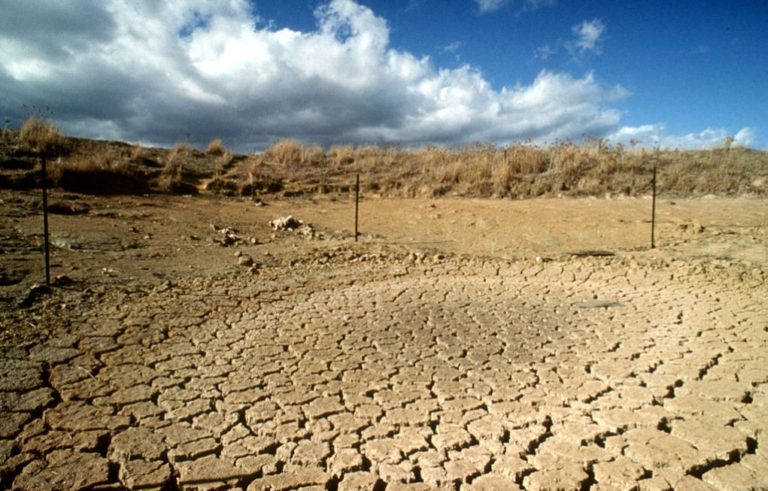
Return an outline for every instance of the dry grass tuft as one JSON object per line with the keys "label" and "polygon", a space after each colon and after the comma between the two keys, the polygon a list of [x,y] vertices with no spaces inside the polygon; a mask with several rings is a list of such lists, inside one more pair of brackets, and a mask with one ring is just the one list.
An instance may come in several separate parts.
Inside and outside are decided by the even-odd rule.
{"label": "dry grass tuft", "polygon": [[63,150],[63,139],[56,125],[34,116],[27,119],[20,128],[19,136],[22,143],[28,147],[32,151],[47,155],[58,153]]}
{"label": "dry grass tuft", "polygon": [[220,156],[226,153],[222,140],[219,138],[214,138],[208,145],[206,151],[207,154],[213,156]]}
{"label": "dry grass tuft", "polygon": [[315,145],[304,145],[292,139],[281,139],[265,151],[264,157],[270,161],[291,168],[303,168],[309,166],[316,166],[325,164],[326,160],[325,152],[321,146]]}
{"label": "dry grass tuft", "polygon": [[265,151],[264,157],[279,164],[287,166],[287,165],[301,162],[302,146],[297,141],[288,139],[283,139],[278,141]]}
{"label": "dry grass tuft", "polygon": [[173,149],[166,155],[165,163],[157,182],[159,188],[163,191],[172,193],[181,191],[181,186],[184,168],[184,161],[192,152],[192,148],[186,143],[177,143]]}

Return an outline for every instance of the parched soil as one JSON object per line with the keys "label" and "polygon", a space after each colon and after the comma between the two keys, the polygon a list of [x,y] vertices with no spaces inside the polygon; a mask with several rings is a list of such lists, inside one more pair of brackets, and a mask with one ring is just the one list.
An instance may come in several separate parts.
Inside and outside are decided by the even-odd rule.
{"label": "parched soil", "polygon": [[[51,216],[53,278],[58,278],[50,293],[31,286],[42,281],[41,220],[34,193],[2,192],[2,337],[0,341],[0,487],[15,489],[405,489],[768,489],[768,285],[768,201],[760,199],[659,200],[655,250],[650,250],[650,200],[363,200],[360,210],[361,240],[353,242],[354,207],[348,196],[276,201],[260,207],[247,200],[171,197],[98,198],[53,192],[57,213]],[[291,232],[271,230],[267,221],[291,214],[314,227]]]}

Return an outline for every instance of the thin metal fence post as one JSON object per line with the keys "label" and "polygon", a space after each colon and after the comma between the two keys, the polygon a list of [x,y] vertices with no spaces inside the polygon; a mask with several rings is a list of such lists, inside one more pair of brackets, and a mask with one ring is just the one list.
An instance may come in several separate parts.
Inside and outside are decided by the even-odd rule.
{"label": "thin metal fence post", "polygon": [[359,233],[358,231],[359,215],[359,196],[360,178],[359,174],[356,175],[355,196],[355,242],[357,242]]}
{"label": "thin metal fence post", "polygon": [[652,207],[651,230],[651,249],[655,248],[655,226],[656,204],[656,191],[657,173],[657,169],[655,163],[653,168],[652,187]]}
{"label": "thin metal fence post", "polygon": [[44,246],[45,268],[46,286],[50,286],[51,282],[50,277],[50,266],[49,243],[48,211],[47,194],[47,158],[44,154],[41,156],[42,176],[42,192],[43,204],[44,226]]}

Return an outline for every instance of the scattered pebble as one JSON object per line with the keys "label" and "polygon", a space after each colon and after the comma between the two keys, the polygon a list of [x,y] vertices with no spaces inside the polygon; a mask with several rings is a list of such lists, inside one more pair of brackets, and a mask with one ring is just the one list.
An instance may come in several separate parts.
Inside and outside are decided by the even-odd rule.
{"label": "scattered pebble", "polygon": [[252,258],[248,256],[241,256],[240,258],[239,256],[238,264],[242,266],[248,267],[253,266],[254,262]]}

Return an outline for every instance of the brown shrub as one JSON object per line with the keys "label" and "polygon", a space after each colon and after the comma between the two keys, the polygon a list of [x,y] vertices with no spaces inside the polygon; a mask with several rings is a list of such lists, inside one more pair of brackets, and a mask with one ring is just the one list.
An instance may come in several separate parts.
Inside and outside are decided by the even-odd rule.
{"label": "brown shrub", "polygon": [[297,141],[289,139],[281,139],[267,149],[264,154],[266,158],[283,165],[288,165],[301,162],[301,146]]}
{"label": "brown shrub", "polygon": [[190,145],[186,143],[177,143],[171,151],[167,154],[164,167],[161,174],[176,179],[180,179],[182,175],[184,163],[193,153],[194,151]]}
{"label": "brown shrub", "polygon": [[157,187],[162,191],[172,193],[176,193],[186,191],[182,183],[184,166],[184,162],[192,154],[193,150],[189,144],[185,143],[177,143],[171,151],[167,154],[164,166],[157,181]]}

